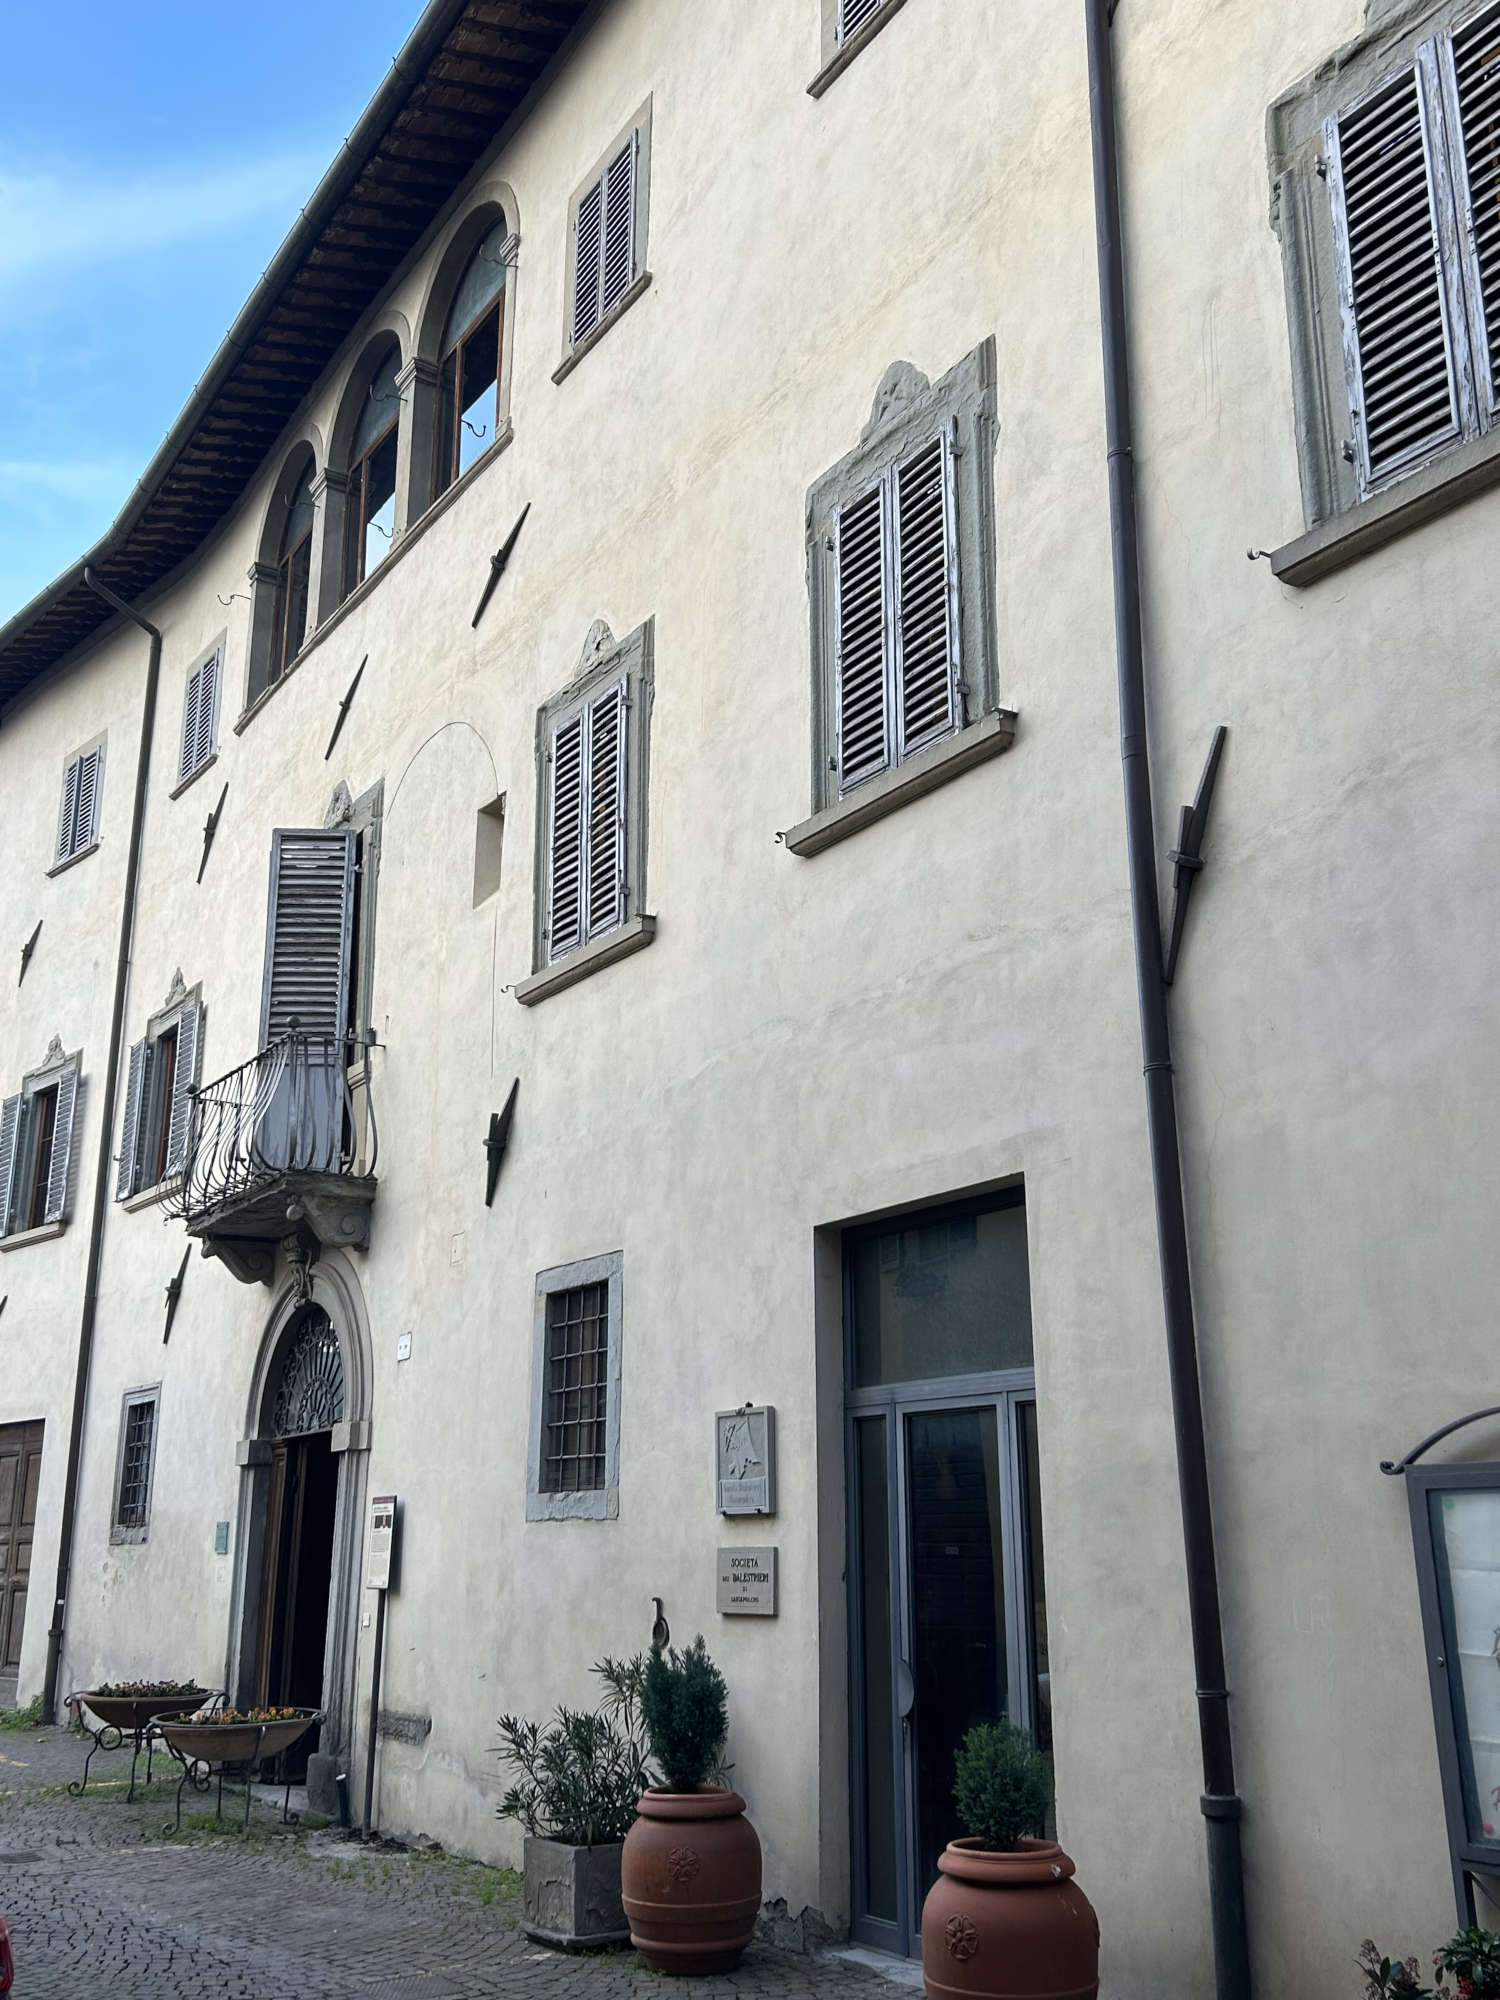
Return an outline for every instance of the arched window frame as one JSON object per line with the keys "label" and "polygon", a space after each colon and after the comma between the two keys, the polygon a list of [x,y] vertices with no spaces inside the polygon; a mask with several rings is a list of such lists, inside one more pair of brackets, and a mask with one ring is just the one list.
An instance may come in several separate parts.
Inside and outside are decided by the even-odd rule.
{"label": "arched window frame", "polygon": [[[258,559],[250,568],[251,600],[249,657],[245,705],[248,710],[286,676],[316,627],[320,555],[319,448],[314,437],[302,437],[286,455],[265,517]],[[293,510],[304,481],[308,483],[312,514],[311,523],[289,540]],[[300,592],[303,604],[301,629],[291,646],[289,618]]]}
{"label": "arched window frame", "polygon": [[[400,379],[408,402],[412,436],[406,518],[414,522],[439,498],[464,483],[508,443],[513,435],[510,408],[515,291],[520,238],[516,222],[518,211],[512,189],[496,181],[481,188],[474,204],[455,225],[436,265],[420,319],[420,332],[414,355]],[[452,306],[474,255],[491,231],[500,223],[508,225],[500,253],[506,265],[504,283],[497,300],[488,303],[454,345],[464,344],[496,305],[500,314],[493,437],[472,463],[440,490],[437,479],[442,368],[446,355],[443,340]]]}
{"label": "arched window frame", "polygon": [[[394,457],[390,543],[380,561],[385,561],[406,524],[400,503],[402,451],[407,442],[405,421],[408,396],[403,390],[403,344],[398,333],[387,327],[372,338],[352,372],[334,432],[330,464],[344,468],[336,475],[331,469],[326,482],[330,498],[326,535],[327,561],[335,587],[322,608],[325,617],[382,565],[367,563],[366,522],[369,470],[378,453],[392,448]],[[394,409],[371,441],[355,456],[359,427],[378,378],[394,351]]]}

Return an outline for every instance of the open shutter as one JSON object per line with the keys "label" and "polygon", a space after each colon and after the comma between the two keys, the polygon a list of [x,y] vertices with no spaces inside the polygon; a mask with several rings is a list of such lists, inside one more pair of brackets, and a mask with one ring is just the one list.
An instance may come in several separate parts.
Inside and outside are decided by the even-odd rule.
{"label": "open shutter", "polygon": [[633,130],[627,142],[608,166],[603,177],[603,239],[600,317],[609,312],[629,287],[634,275],[634,220],[638,134]]}
{"label": "open shutter", "polygon": [[1500,414],[1500,178],[1500,6],[1487,7],[1452,36],[1449,127],[1454,136],[1455,174],[1463,226],[1469,306],[1469,330],[1485,426],[1492,425]]}
{"label": "open shutter", "polygon": [[145,1085],[149,1054],[148,1043],[144,1039],[131,1047],[129,1062],[124,1117],[118,1166],[116,1199],[124,1200],[137,1191],[141,1112],[145,1097]]}
{"label": "open shutter", "polygon": [[602,176],[579,200],[575,222],[575,267],[572,341],[576,345],[592,331],[601,317],[600,292],[604,181]]}
{"label": "open shutter", "polygon": [[199,1079],[204,1008],[201,1002],[192,1002],[179,1013],[175,1068],[165,1169],[167,1176],[180,1175],[185,1169],[193,1102],[192,1091]]}
{"label": "open shutter", "polygon": [[67,859],[75,849],[74,834],[81,760],[74,758],[68,765],[65,771],[61,803],[56,857],[59,861]]}
{"label": "open shutter", "polygon": [[0,1236],[10,1233],[16,1165],[19,1154],[18,1140],[22,1099],[20,1094],[4,1099],[0,1107]]}
{"label": "open shutter", "polygon": [[345,1032],[349,992],[356,837],[350,829],[329,830],[277,830],[273,835],[261,1030],[262,1047],[268,1047],[295,1030],[310,1037],[339,1037]]}
{"label": "open shutter", "polygon": [[836,34],[836,41],[841,44],[852,34],[884,4],[884,0],[839,0]]}
{"label": "open shutter", "polygon": [[76,1064],[61,1072],[57,1086],[57,1100],[51,1161],[43,1220],[48,1224],[64,1221],[67,1211],[73,1134],[78,1096],[79,1072]]}
{"label": "open shutter", "polygon": [[582,942],[584,917],[583,836],[585,717],[580,711],[554,733],[552,742],[547,836],[548,886],[546,957],[551,963]]}
{"label": "open shutter", "polygon": [[1326,134],[1345,352],[1361,490],[1367,492],[1463,435],[1463,327],[1451,290],[1457,272],[1444,267],[1442,239],[1450,202],[1437,96],[1424,63],[1404,69],[1346,113],[1328,120]]}
{"label": "open shutter", "polygon": [[892,706],[889,682],[891,613],[891,586],[887,524],[890,483],[884,478],[856,500],[839,509],[836,525],[835,622],[835,728],[839,796],[887,768],[891,758]]}
{"label": "open shutter", "polygon": [[614,928],[623,920],[625,899],[626,721],[627,686],[623,679],[588,705],[586,935],[592,939]]}
{"label": "open shutter", "polygon": [[951,425],[894,469],[891,518],[895,541],[896,615],[895,622],[898,759],[951,733],[962,721],[959,648],[958,557],[954,479],[955,428]]}

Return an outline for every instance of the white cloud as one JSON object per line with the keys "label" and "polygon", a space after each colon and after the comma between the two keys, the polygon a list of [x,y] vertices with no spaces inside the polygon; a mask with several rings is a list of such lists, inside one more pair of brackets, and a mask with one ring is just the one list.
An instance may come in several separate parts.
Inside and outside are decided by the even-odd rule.
{"label": "white cloud", "polygon": [[0,283],[9,288],[63,268],[91,271],[103,264],[220,233],[252,218],[280,211],[288,227],[313,187],[324,162],[313,154],[288,152],[263,159],[213,163],[180,161],[153,171],[102,178],[91,174],[21,173],[0,163],[0,211],[6,218],[0,237]]}

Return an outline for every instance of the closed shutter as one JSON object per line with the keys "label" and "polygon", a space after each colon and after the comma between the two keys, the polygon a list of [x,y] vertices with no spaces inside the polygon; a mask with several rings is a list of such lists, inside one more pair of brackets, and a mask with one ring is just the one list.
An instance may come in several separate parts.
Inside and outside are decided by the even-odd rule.
{"label": "closed shutter", "polygon": [[839,0],[836,33],[836,40],[841,44],[880,8],[885,0]]}
{"label": "closed shutter", "polygon": [[891,520],[896,546],[893,566],[897,593],[895,684],[898,698],[898,758],[952,733],[961,720],[958,595],[958,559],[954,481],[955,430],[952,425],[894,469]]}
{"label": "closed shutter", "polygon": [[61,801],[56,859],[60,861],[67,859],[74,852],[74,836],[81,760],[73,759],[66,767]]}
{"label": "closed shutter", "polygon": [[204,1008],[201,1002],[193,1002],[183,1008],[178,1016],[176,1058],[165,1169],[167,1176],[182,1174],[186,1163],[193,1102],[192,1092],[199,1079]]}
{"label": "closed shutter", "polygon": [[575,273],[572,341],[576,346],[597,326],[601,314],[599,301],[602,234],[603,184],[602,177],[579,200],[575,224]]}
{"label": "closed shutter", "polygon": [[624,677],[573,714],[555,730],[551,744],[547,836],[546,960],[554,962],[587,940],[605,934],[624,920],[626,900],[626,841],[628,685]]}
{"label": "closed shutter", "polygon": [[892,700],[888,685],[891,582],[886,527],[889,487],[885,478],[839,512],[836,526],[835,701],[836,757],[840,795],[887,768],[890,758]]}
{"label": "closed shutter", "polygon": [[263,1049],[295,1031],[314,1037],[339,1037],[345,1032],[350,983],[356,837],[352,831],[344,830],[277,830],[273,835],[261,1030]]}
{"label": "closed shutter", "polygon": [[185,694],[179,761],[178,783],[183,784],[196,768],[196,748],[198,729],[200,693],[202,683],[201,668],[190,675]]}
{"label": "closed shutter", "polygon": [[552,740],[548,832],[548,860],[547,957],[550,963],[576,947],[582,940],[584,920],[583,853],[584,749],[585,721],[580,712],[556,731]]}
{"label": "closed shutter", "polygon": [[67,1214],[73,1133],[78,1100],[79,1071],[76,1064],[63,1071],[58,1080],[53,1145],[43,1221],[50,1224],[63,1221]]}
{"label": "closed shutter", "polygon": [[198,667],[189,678],[185,695],[178,782],[183,783],[206,762],[214,746],[218,691],[220,655],[216,653]]}
{"label": "closed shutter", "polygon": [[1326,132],[1344,341],[1361,490],[1367,491],[1463,435],[1462,314],[1455,312],[1451,289],[1457,273],[1444,267],[1441,224],[1448,202],[1447,170],[1436,91],[1429,90],[1426,64],[1417,64],[1393,77],[1349,111],[1329,120]]}
{"label": "closed shutter", "polygon": [[1470,334],[1485,423],[1494,423],[1500,406],[1497,366],[1500,362],[1500,5],[1487,8],[1453,35],[1451,51],[1452,128],[1457,156],[1455,167],[1464,231],[1470,299]]}
{"label": "closed shutter", "polygon": [[138,1182],[141,1113],[145,1098],[145,1086],[149,1054],[148,1043],[144,1039],[131,1047],[129,1062],[124,1117],[118,1166],[116,1198],[122,1201],[138,1191]]}
{"label": "closed shutter", "polygon": [[578,202],[575,219],[573,324],[572,341],[575,346],[589,335],[630,286],[635,274],[635,187],[639,134],[633,130],[628,140]]}
{"label": "closed shutter", "polygon": [[71,852],[78,852],[92,844],[97,835],[103,752],[101,745],[86,753],[78,760],[79,772],[75,825]]}
{"label": "closed shutter", "polygon": [[11,1233],[11,1214],[14,1202],[14,1186],[16,1166],[19,1155],[18,1138],[22,1100],[19,1093],[0,1102],[0,1236]]}
{"label": "closed shutter", "polygon": [[627,689],[623,680],[590,703],[588,710],[586,935],[591,939],[613,929],[623,920],[625,897],[626,739],[625,732]]}

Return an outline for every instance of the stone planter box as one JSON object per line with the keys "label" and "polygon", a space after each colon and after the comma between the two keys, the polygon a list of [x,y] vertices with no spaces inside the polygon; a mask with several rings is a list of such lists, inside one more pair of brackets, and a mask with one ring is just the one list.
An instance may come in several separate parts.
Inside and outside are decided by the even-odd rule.
{"label": "stone planter box", "polygon": [[587,1950],[629,1941],[629,1929],[621,1899],[621,1861],[623,1842],[582,1848],[530,1835],[524,1841],[524,1881],[523,1930],[532,1940],[566,1950]]}

